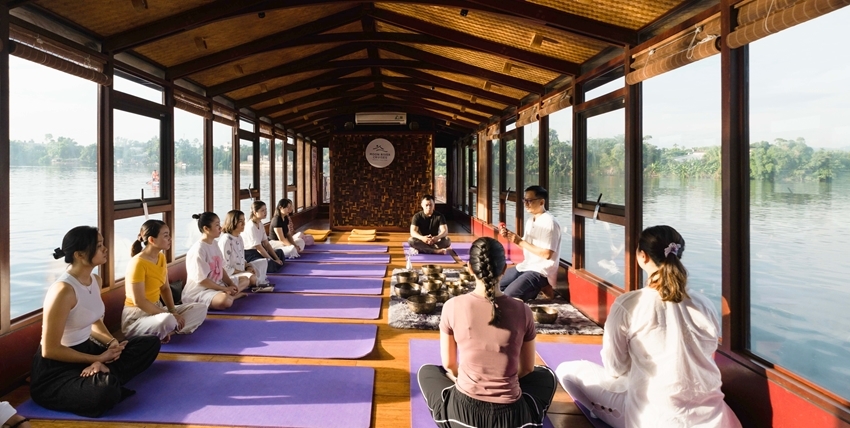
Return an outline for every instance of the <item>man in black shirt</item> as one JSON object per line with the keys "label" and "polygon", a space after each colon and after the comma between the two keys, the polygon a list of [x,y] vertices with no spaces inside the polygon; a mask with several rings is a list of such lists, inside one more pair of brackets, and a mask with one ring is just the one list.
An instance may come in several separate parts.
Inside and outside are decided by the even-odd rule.
{"label": "man in black shirt", "polygon": [[448,235],[446,221],[443,215],[435,211],[435,198],[431,195],[424,195],[421,202],[423,210],[415,214],[411,221],[410,231],[411,237],[407,242],[411,247],[421,253],[446,254],[451,244]]}

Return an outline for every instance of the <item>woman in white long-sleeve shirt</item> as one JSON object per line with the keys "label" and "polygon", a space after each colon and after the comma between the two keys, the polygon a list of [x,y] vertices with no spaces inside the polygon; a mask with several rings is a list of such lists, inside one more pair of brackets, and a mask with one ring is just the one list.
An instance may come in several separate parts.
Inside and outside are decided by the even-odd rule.
{"label": "woman in white long-sleeve shirt", "polygon": [[578,401],[590,408],[597,417],[614,427],[722,427],[737,428],[741,426],[736,416],[723,400],[720,372],[712,357],[717,347],[720,326],[716,312],[710,300],[698,293],[690,293],[686,290],[687,272],[680,260],[685,247],[684,239],[671,226],[654,226],[641,232],[637,250],[638,264],[648,275],[648,287],[621,295],[615,301],[605,324],[602,353],[603,367],[588,361],[563,362],[556,371],[562,386]]}

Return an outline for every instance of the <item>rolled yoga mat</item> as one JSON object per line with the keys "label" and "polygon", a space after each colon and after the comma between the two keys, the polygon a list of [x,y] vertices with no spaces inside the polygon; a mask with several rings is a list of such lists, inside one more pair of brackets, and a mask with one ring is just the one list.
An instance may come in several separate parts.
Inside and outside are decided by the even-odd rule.
{"label": "rolled yoga mat", "polygon": [[381,278],[350,278],[328,277],[302,276],[267,276],[267,280],[275,286],[274,293],[305,293],[328,294],[373,295],[382,294],[384,280]]}
{"label": "rolled yoga mat", "polygon": [[[451,254],[428,254],[421,253],[414,255],[410,256],[411,263],[432,263],[447,264],[456,263],[456,261]],[[406,255],[410,248],[407,243],[403,243],[403,248]]]}
{"label": "rolled yoga mat", "polygon": [[224,311],[209,310],[211,314],[240,316],[244,315],[255,316],[276,316],[322,318],[369,319],[378,319],[382,302],[382,297],[345,296],[309,295],[274,293],[256,293],[235,301],[232,307]]}
{"label": "rolled yoga mat", "polygon": [[286,262],[281,270],[273,274],[268,274],[269,277],[276,275],[280,275],[340,277],[376,277],[383,278],[386,274],[386,266],[382,265],[365,265],[334,263],[321,264],[319,263],[292,263]]}
{"label": "rolled yoga mat", "polygon": [[[602,365],[601,352],[602,345],[586,344],[552,343],[537,343],[536,345],[536,350],[541,359],[551,368],[555,370],[559,364],[566,361],[585,360],[593,362]],[[574,400],[577,406],[595,428],[611,428],[611,426],[599,419],[591,416],[590,410],[581,403]]]}
{"label": "rolled yoga mat", "polygon": [[287,258],[285,263],[300,263],[304,262],[323,263],[350,263],[373,264],[389,264],[390,260],[390,254],[356,253],[313,253],[303,252],[296,258]]}
{"label": "rolled yoga mat", "polygon": [[[417,339],[412,339],[409,343],[410,385],[411,417],[411,428],[432,428],[437,426],[434,421],[419,387],[417,375],[420,367],[425,364],[441,365],[439,340]],[[544,420],[543,427],[548,428],[553,427],[547,416]]]}
{"label": "rolled yoga mat", "polygon": [[279,365],[220,362],[167,361],[159,360],[125,386],[138,391],[101,416],[95,419],[44,409],[30,400],[18,408],[20,413],[36,419],[126,423],[154,423],[265,427],[279,426],[296,427],[341,427],[366,428],[370,427],[375,373],[374,368],[349,366]]}
{"label": "rolled yoga mat", "polygon": [[187,335],[173,335],[170,342],[162,345],[161,352],[172,353],[259,356],[302,358],[362,358],[373,350],[376,340],[377,326],[373,324],[344,324],[257,320],[208,318],[194,333]]}
{"label": "rolled yoga mat", "polygon": [[388,247],[384,245],[354,244],[316,244],[314,245],[309,245],[305,247],[304,252],[332,252],[336,253],[361,252],[380,253],[384,253],[388,251]]}

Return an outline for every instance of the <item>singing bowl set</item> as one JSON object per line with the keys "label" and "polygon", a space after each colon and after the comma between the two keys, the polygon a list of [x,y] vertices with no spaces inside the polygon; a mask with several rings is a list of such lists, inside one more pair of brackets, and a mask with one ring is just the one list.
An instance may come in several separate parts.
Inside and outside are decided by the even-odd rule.
{"label": "singing bowl set", "polygon": [[441,289],[443,285],[443,282],[439,280],[424,280],[421,284],[421,289],[426,293],[435,291]]}
{"label": "singing bowl set", "polygon": [[420,286],[415,283],[400,283],[395,285],[395,294],[400,297],[406,299],[411,296],[420,295]]}
{"label": "singing bowl set", "polygon": [[441,288],[427,293],[429,295],[434,296],[437,300],[437,302],[444,303],[450,298],[452,297],[449,293],[449,292]]}
{"label": "singing bowl set", "polygon": [[446,283],[446,289],[451,296],[458,296],[463,294],[468,291],[463,282],[461,281],[450,281]]}
{"label": "singing bowl set", "polygon": [[426,294],[419,294],[407,298],[407,303],[411,311],[418,314],[429,314],[435,311],[438,300],[434,295]]}
{"label": "singing bowl set", "polygon": [[443,270],[442,266],[438,265],[428,264],[422,266],[422,270],[425,275],[437,274],[441,274]]}
{"label": "singing bowl set", "polygon": [[402,283],[418,283],[419,279],[419,274],[414,271],[408,271],[404,272],[397,273],[397,282],[401,284]]}
{"label": "singing bowl set", "polygon": [[557,320],[558,316],[558,310],[554,308],[548,307],[532,307],[532,311],[535,321],[541,324],[552,324]]}
{"label": "singing bowl set", "polygon": [[440,273],[436,273],[434,274],[430,274],[426,275],[426,280],[437,281],[445,282],[446,280],[446,274]]}
{"label": "singing bowl set", "polygon": [[459,274],[459,276],[460,280],[468,282],[474,282],[474,276],[468,272],[462,271]]}

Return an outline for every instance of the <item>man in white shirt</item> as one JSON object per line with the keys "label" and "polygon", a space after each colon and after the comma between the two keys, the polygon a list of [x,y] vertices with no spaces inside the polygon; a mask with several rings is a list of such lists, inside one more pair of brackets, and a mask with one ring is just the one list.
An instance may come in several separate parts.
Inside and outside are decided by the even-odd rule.
{"label": "man in white shirt", "polygon": [[523,238],[501,226],[499,234],[523,249],[524,261],[506,271],[500,282],[500,289],[504,294],[526,301],[535,299],[541,291],[550,299],[554,297],[554,287],[556,283],[561,235],[561,228],[554,216],[545,209],[545,204],[548,198],[548,191],[540,186],[531,186],[525,189],[523,202],[526,210],[531,216],[526,220]]}

